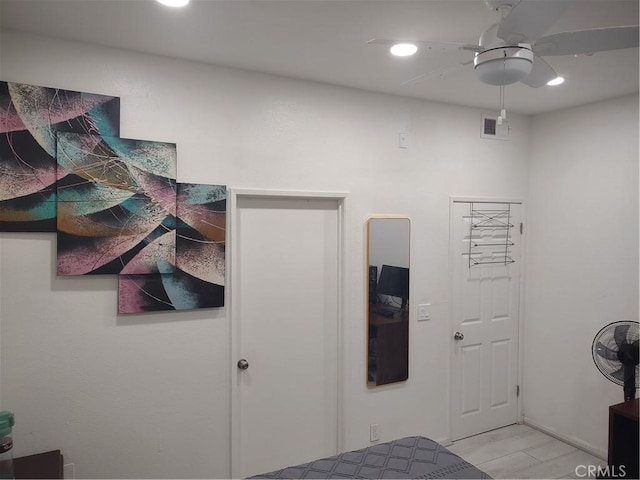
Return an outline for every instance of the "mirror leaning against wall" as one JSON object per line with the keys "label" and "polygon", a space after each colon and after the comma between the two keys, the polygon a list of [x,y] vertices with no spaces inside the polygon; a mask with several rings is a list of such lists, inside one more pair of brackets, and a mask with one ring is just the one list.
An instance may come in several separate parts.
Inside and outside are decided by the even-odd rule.
{"label": "mirror leaning against wall", "polygon": [[368,271],[367,294],[367,386],[372,387],[405,381],[408,377],[409,313],[410,220],[405,217],[381,217],[367,219],[367,265]]}

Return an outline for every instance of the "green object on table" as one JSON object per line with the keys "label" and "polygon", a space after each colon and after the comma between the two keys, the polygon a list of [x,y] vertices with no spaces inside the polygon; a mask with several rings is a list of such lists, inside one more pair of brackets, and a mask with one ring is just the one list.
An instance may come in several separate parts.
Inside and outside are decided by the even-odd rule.
{"label": "green object on table", "polygon": [[10,434],[14,425],[14,416],[12,412],[6,411],[0,411],[0,437]]}
{"label": "green object on table", "polygon": [[13,441],[11,435],[14,422],[14,417],[13,413],[6,411],[0,411],[0,479],[11,479],[14,477],[13,464]]}

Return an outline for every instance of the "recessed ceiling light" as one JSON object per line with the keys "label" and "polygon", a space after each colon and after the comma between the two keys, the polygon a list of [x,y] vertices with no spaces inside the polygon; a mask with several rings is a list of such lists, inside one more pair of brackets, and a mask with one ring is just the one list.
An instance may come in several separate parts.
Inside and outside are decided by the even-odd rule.
{"label": "recessed ceiling light", "polygon": [[390,52],[395,56],[410,56],[416,53],[418,49],[416,45],[409,43],[400,43],[394,45],[390,48]]}
{"label": "recessed ceiling light", "polygon": [[189,2],[191,0],[155,0],[162,4],[167,6],[174,7],[182,7],[186,6]]}
{"label": "recessed ceiling light", "polygon": [[547,82],[547,85],[552,86],[556,86],[561,84],[564,83],[565,79],[563,77],[559,76],[554,79]]}

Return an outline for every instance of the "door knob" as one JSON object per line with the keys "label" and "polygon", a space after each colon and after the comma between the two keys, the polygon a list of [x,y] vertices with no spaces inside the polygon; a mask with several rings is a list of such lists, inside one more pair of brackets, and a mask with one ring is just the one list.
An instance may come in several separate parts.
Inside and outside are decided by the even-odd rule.
{"label": "door knob", "polygon": [[247,360],[245,359],[240,359],[237,363],[237,367],[241,370],[246,370],[249,368],[249,364]]}
{"label": "door knob", "polygon": [[459,341],[464,339],[464,335],[460,332],[455,332],[454,337],[455,340]]}

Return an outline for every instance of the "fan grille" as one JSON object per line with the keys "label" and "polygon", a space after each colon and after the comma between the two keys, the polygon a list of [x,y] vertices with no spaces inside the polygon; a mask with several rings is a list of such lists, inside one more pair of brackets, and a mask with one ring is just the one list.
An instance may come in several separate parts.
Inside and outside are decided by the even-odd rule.
{"label": "fan grille", "polygon": [[[617,321],[609,324],[602,328],[596,335],[593,341],[592,348],[592,355],[595,364],[602,374],[611,381],[619,385],[624,385],[624,366],[619,356],[621,350],[627,351],[634,348],[637,351],[640,334],[639,323],[634,321]],[[640,385],[640,374],[637,361],[637,353],[635,355],[635,382],[636,390]]]}

